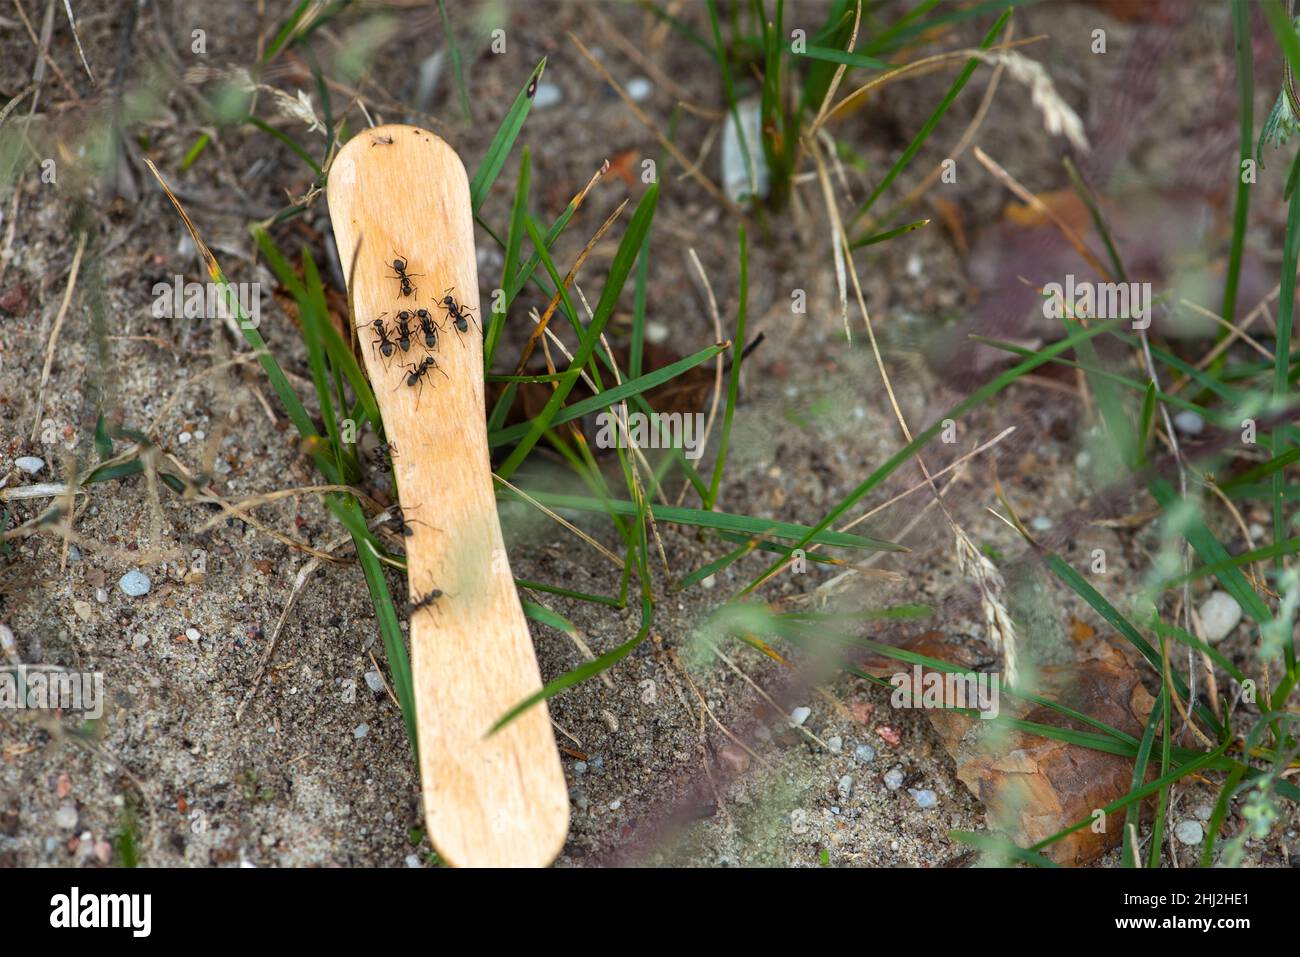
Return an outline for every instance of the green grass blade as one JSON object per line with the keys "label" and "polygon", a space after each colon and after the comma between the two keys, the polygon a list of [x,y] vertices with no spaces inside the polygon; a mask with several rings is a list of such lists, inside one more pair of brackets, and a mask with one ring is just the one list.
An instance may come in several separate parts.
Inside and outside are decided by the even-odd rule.
{"label": "green grass blade", "polygon": [[472,121],[471,107],[464,75],[460,51],[444,0],[437,0],[441,19],[447,38],[449,55],[451,62],[461,105],[466,121]]}
{"label": "green grass blade", "polygon": [[[878,198],[910,163],[961,92],[981,62],[971,57],[936,108],[899,158],[865,201],[848,221],[850,226],[862,218],[871,208]],[[1002,14],[980,43],[980,49],[988,49],[997,39],[1011,13],[1009,7]]]}
{"label": "green grass blade", "polygon": [[639,203],[616,253],[592,319],[569,367],[571,374],[559,383],[541,412],[529,425],[529,429],[497,472],[504,478],[508,478],[516,470],[551,423],[578,378],[578,371],[586,365],[598,343],[600,335],[613,313],[624,284],[647,232],[655,211],[659,192],[659,184],[654,184],[647,191]]}
{"label": "green grass blade", "polygon": [[[676,506],[658,505],[653,508],[654,519],[659,522],[722,530],[757,536],[796,539],[828,546],[876,551],[907,551],[904,547],[887,541],[845,532],[821,530],[811,536],[809,526],[718,511]],[[524,489],[528,495],[550,508],[592,512],[612,512],[624,516],[637,515],[639,508],[638,503],[625,500],[602,501],[584,496],[529,489]],[[509,489],[500,489],[499,495],[513,496]]]}
{"label": "green grass blade", "polygon": [[519,93],[499,128],[470,183],[472,211],[477,215],[491,188],[500,172],[531,109],[537,86],[544,71],[547,61],[544,57],[535,68],[523,90]]}
{"label": "green grass blade", "polygon": [[725,465],[730,440],[733,417],[737,402],[744,348],[748,297],[748,250],[746,233],[743,224],[738,228],[739,246],[739,298],[736,330],[732,348],[733,359],[729,379],[727,397],[722,427],[708,497],[705,501],[705,508],[712,509],[716,503]]}

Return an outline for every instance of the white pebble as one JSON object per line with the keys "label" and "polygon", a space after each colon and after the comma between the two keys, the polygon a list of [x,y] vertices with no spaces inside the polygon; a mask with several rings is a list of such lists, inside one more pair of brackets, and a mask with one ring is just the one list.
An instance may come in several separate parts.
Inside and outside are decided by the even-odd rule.
{"label": "white pebble", "polygon": [[1197,820],[1186,820],[1179,823],[1175,830],[1175,836],[1182,843],[1186,845],[1197,845],[1202,842],[1204,835],[1203,825]]}
{"label": "white pebble", "polygon": [[7,657],[16,654],[16,641],[14,633],[7,625],[0,623],[0,648]]}
{"label": "white pebble", "polygon": [[1200,804],[1193,811],[1194,816],[1201,821],[1208,821],[1211,817],[1213,813],[1213,808],[1208,804]]}
{"label": "white pebble", "polygon": [[16,459],[15,464],[19,469],[29,474],[34,474],[40,471],[44,467],[45,463],[43,459],[33,456],[24,456]]}
{"label": "white pebble", "polygon": [[185,634],[187,639],[192,642],[199,642],[201,639],[201,633],[196,629],[192,627],[186,629]]}
{"label": "white pebble", "polygon": [[102,604],[107,603],[109,596],[107,590],[101,587],[95,589],[95,597],[96,601]]}
{"label": "white pebble", "polygon": [[1053,523],[1051,519],[1045,516],[1036,516],[1031,519],[1030,525],[1033,529],[1040,532],[1049,530],[1053,527]]}
{"label": "white pebble", "polygon": [[840,799],[847,802],[851,796],[854,782],[850,775],[844,775],[839,779],[837,788]]}
{"label": "white pebble", "polygon": [[801,727],[807,720],[811,713],[811,709],[807,707],[801,706],[793,709],[790,714],[790,723],[792,727]]}
{"label": "white pebble", "polygon": [[406,867],[414,869],[418,869],[422,867],[419,857],[416,854],[413,853],[406,855],[405,862]]}
{"label": "white pebble", "polygon": [[876,755],[875,749],[870,744],[860,744],[855,749],[854,755],[861,763],[867,763],[873,760]]}
{"label": "white pebble", "polygon": [[912,795],[918,806],[924,809],[929,809],[938,805],[938,796],[933,790],[927,789],[909,789],[909,793]]}
{"label": "white pebble", "polygon": [[905,776],[901,766],[895,766],[886,773],[883,778],[886,787],[890,790],[897,790],[902,786]]}
{"label": "white pebble", "polygon": [[620,809],[622,804],[621,799],[616,799],[610,802],[608,806],[611,811],[616,811]]}
{"label": "white pebble", "polygon": [[533,103],[534,108],[543,109],[557,105],[562,101],[562,91],[558,85],[547,82],[540,82],[534,94]]}
{"label": "white pebble", "polygon": [[368,734],[369,728],[368,724],[363,722],[356,727],[353,732],[355,738],[358,739],[364,738]]}
{"label": "white pebble", "polygon": [[188,444],[192,439],[191,433],[187,431],[182,431],[178,436],[178,441],[182,444]]}
{"label": "white pebble", "polygon": [[831,753],[840,753],[842,749],[842,738],[839,736],[832,736],[827,739],[827,747]]}
{"label": "white pebble", "polygon": [[73,830],[77,825],[79,815],[75,804],[69,802],[62,805],[55,814],[55,825],[62,830]]}
{"label": "white pebble", "polygon": [[365,673],[364,678],[369,689],[374,693],[378,694],[384,692],[384,683],[381,674],[377,671],[370,671]]}
{"label": "white pebble", "polygon": [[1234,598],[1225,592],[1216,590],[1210,594],[1200,607],[1199,612],[1203,634],[1207,642],[1213,644],[1220,641],[1232,632],[1242,619],[1242,610]]}
{"label": "white pebble", "polygon": [[151,579],[138,570],[133,570],[120,577],[118,584],[120,589],[130,597],[139,597],[148,593],[151,588]]}
{"label": "white pebble", "polygon": [[1198,414],[1189,410],[1184,410],[1177,413],[1173,418],[1173,422],[1177,430],[1187,435],[1199,435],[1204,429],[1206,421]]}
{"label": "white pebble", "polygon": [[628,95],[634,102],[643,102],[652,95],[654,88],[652,83],[647,77],[637,76],[629,80],[625,88]]}

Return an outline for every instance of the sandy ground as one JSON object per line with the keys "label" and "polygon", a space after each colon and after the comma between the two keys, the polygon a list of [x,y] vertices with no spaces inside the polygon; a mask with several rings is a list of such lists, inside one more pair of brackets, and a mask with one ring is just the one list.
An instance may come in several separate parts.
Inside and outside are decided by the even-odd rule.
{"label": "sandy ground", "polygon": [[[16,542],[3,567],[3,615],[22,661],[103,672],[108,696],[103,719],[83,729],[66,719],[0,713],[0,865],[121,863],[114,836],[134,828],[146,865],[387,866],[429,862],[415,772],[398,709],[372,674],[388,675],[365,585],[354,563],[323,567],[311,574],[282,632],[270,676],[235,721],[305,558],[261,531],[170,493],[136,477],[91,488],[76,519],[77,548],[48,533]],[[887,691],[832,672],[809,685],[739,642],[711,655],[697,630],[709,612],[766,566],[749,557],[698,588],[676,593],[656,560],[658,602],[652,638],[603,680],[590,680],[551,703],[572,794],[572,830],[559,865],[611,864],[943,866],[970,862],[947,831],[982,829],[985,809],[963,786],[923,713],[890,709]],[[202,275],[182,226],[136,164],[125,163],[119,198],[93,208],[77,296],[58,341],[42,418],[54,432],[30,441],[40,369],[76,244],[78,201],[92,198],[71,173],[49,186],[30,170],[3,202],[18,213],[0,293],[25,300],[0,314],[0,468],[33,454],[49,463],[37,477],[10,472],[10,485],[59,477],[90,457],[96,398],[196,471],[215,442],[214,481],[228,501],[317,481],[259,372],[246,366],[191,381],[229,356],[233,344],[221,327],[152,317],[153,282]],[[860,321],[845,344],[817,183],[801,186],[800,203],[753,242],[750,328],[767,336],[748,364],[720,508],[814,523],[902,444]],[[657,144],[584,64],[564,34],[575,29],[620,78],[641,75],[582,2],[513,5],[506,56],[466,55],[475,122],[459,124],[446,75],[434,95],[435,128],[474,164],[532,65],[544,55],[561,104],[533,111],[521,140],[533,146],[537,214],[548,223],[608,156],[659,156]],[[1075,617],[1099,625],[1085,605],[1037,567],[1014,532],[991,516],[993,468],[1022,517],[1060,520],[1097,489],[1079,460],[1087,445],[1077,399],[1040,383],[1022,383],[965,419],[956,444],[926,451],[934,470],[1014,425],[1017,432],[958,472],[945,500],[972,540],[1000,555],[1029,652],[1049,661]],[[918,430],[966,393],[935,359],[980,298],[960,245],[980,246],[1009,195],[967,155],[947,199],[959,207],[966,236],[933,224],[858,261],[904,416]],[[184,174],[179,163],[196,136],[193,103],[170,88],[140,109],[141,146],[181,188],[196,221],[233,280],[275,284],[254,258],[246,223],[306,191],[305,166],[249,128],[221,131],[220,145]],[[729,323],[737,302],[734,222],[668,163],[651,267],[650,315],[685,353],[714,341],[684,250],[696,249]],[[834,587],[835,601],[869,606],[924,601],[939,609],[929,620],[870,629],[886,638],[924,627],[981,639],[984,620],[955,564],[952,531],[933,507],[900,539],[913,550],[873,564],[898,580],[862,575]],[[1137,27],[1089,5],[1054,5],[1017,14],[1018,36],[1052,33],[1031,55],[1047,64],[1060,90],[1101,138]],[[257,24],[193,2],[146,14],[136,31],[127,84],[145,83],[167,40],[187,68],[225,69],[253,61]],[[1024,89],[1006,78],[976,141],[1031,190],[1061,189],[1060,141],[1047,137]],[[508,546],[515,575],[594,593],[616,593],[617,572],[561,529],[534,515],[510,514]],[[855,116],[845,137],[877,172],[886,169],[950,82],[950,72],[896,85]],[[1115,180],[1172,182],[1195,103],[1146,108],[1108,153]],[[1150,525],[1116,528],[1085,524],[1043,534],[1073,563],[1104,547],[1117,594],[1140,583],[1159,541]],[[1226,13],[1208,13],[1180,33],[1170,56],[1198,75],[1232,77]],[[599,655],[636,633],[638,614],[547,597]],[[259,507],[261,524],[322,546],[342,532],[311,495]],[[696,102],[717,107],[722,93],[697,50],[670,40],[652,61]],[[594,191],[556,251],[564,265],[620,199],[641,189],[612,175]],[[305,397],[306,357],[288,316],[266,295],[262,331]],[[974,115],[989,78],[981,69],[914,167],[932,169]],[[660,525],[668,565],[677,575],[723,554],[724,543]],[[105,103],[74,111],[60,82],[45,80],[40,133],[70,136]],[[82,15],[82,40],[99,75],[111,75],[120,21],[105,12]],[[276,236],[287,251],[304,241],[327,263],[328,216],[322,201]],[[533,623],[543,675],[553,678],[583,661],[570,639]],[[21,90],[35,51],[12,29],[0,47],[2,89]],[[1295,817],[1246,853],[1247,863],[1280,865],[1298,852]],[[894,539],[919,515],[929,493],[920,492],[857,530]],[[765,589],[772,601],[812,594],[841,571],[814,565]],[[71,84],[89,96],[65,22],[58,20],[50,50]],[[1177,788],[1172,821],[1199,817],[1216,794],[1207,781]],[[383,46],[389,63],[417,63],[431,52],[413,29]],[[513,159],[483,211],[487,222],[504,225],[513,188]],[[1203,123],[1197,147],[1237,149],[1232,114],[1224,124]],[[603,16],[637,42],[648,26],[638,11],[600,5]],[[871,507],[918,483],[921,474],[909,464],[863,503]],[[1095,23],[1109,30],[1111,57],[1080,56],[1077,48]],[[693,156],[712,122],[686,115],[677,138]],[[592,301],[619,231],[583,269]],[[412,96],[415,78],[395,69],[375,84],[399,100]],[[184,51],[192,24],[207,27],[209,54],[194,64]],[[128,597],[117,581],[137,567],[153,580],[147,596]],[[501,255],[480,236],[480,272],[488,288]],[[1262,233],[1277,235],[1277,201],[1256,206]],[[1243,663],[1252,655],[1244,626],[1223,646]],[[673,95],[656,84],[646,110],[666,118]],[[1121,515],[1149,511],[1151,500],[1137,493],[1113,505]],[[1277,196],[1286,164],[1273,163],[1259,194]],[[557,462],[539,453],[528,478],[562,474]],[[807,290],[808,316],[791,318],[790,292]],[[848,171],[857,200],[876,180]],[[97,341],[91,318],[107,316],[111,337]],[[786,718],[797,706],[811,711],[798,730]],[[376,121],[407,118],[373,102]],[[1186,866],[1199,849],[1169,844]],[[703,165],[716,178],[716,144]],[[629,295],[614,328],[627,328]],[[465,32],[482,26],[464,10]]]}

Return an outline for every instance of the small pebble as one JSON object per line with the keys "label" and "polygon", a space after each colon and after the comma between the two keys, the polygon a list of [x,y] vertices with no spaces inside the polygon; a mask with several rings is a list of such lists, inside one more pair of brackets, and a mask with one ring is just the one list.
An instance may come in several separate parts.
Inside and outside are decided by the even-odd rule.
{"label": "small pebble", "polygon": [[739,774],[747,771],[750,766],[751,760],[750,756],[744,749],[733,743],[728,743],[720,749],[718,755],[721,766],[733,773]]}
{"label": "small pebble", "polygon": [[857,760],[863,763],[868,763],[874,759],[876,755],[874,748],[868,744],[860,744],[855,749],[854,753]]}
{"label": "small pebble", "polygon": [[71,802],[67,802],[60,806],[54,817],[56,826],[62,830],[71,830],[75,828],[78,822],[78,812],[75,804]]}
{"label": "small pebble", "polygon": [[373,693],[379,694],[384,692],[384,683],[381,674],[377,671],[369,671],[364,674],[364,679],[367,686]]}
{"label": "small pebble", "polygon": [[638,76],[630,79],[627,83],[625,89],[629,97],[635,102],[643,102],[652,95],[654,88],[652,82],[646,77]]}
{"label": "small pebble", "polygon": [[7,625],[0,623],[0,651],[3,651],[8,658],[16,653],[16,641],[14,633]]}
{"label": "small pebble", "polygon": [[909,793],[912,795],[918,806],[924,809],[929,809],[938,805],[938,796],[933,790],[927,789],[909,789]]}
{"label": "small pebble", "polygon": [[827,739],[827,747],[831,753],[840,753],[842,749],[842,738],[839,736],[832,736]]}
{"label": "small pebble", "polygon": [[886,787],[890,790],[897,790],[902,786],[905,776],[901,767],[895,766],[886,773],[883,778]]}
{"label": "small pebble", "polygon": [[1202,821],[1208,821],[1211,817],[1213,813],[1213,808],[1208,804],[1202,804],[1193,809],[1193,813],[1196,818]]}
{"label": "small pebble", "polygon": [[586,773],[588,769],[588,765],[586,761],[579,760],[574,762],[573,767],[573,771],[575,775],[581,775]]}
{"label": "small pebble", "polygon": [[178,436],[178,440],[180,444],[188,444],[192,439],[191,433],[187,431],[182,431]]}
{"label": "small pebble", "polygon": [[562,101],[563,97],[560,87],[554,83],[546,82],[540,82],[534,94],[533,103],[534,108],[543,109],[557,105]]}
{"label": "small pebble", "polygon": [[199,642],[201,639],[201,633],[196,629],[192,627],[186,629],[185,635],[188,640],[192,642]]}
{"label": "small pebble", "polygon": [[96,601],[102,604],[107,603],[109,596],[107,590],[101,587],[102,588],[96,588],[95,593],[95,597]]}
{"label": "small pebble", "polygon": [[81,561],[83,556],[81,550],[75,545],[70,545],[68,551],[68,560],[71,562],[77,562]]}
{"label": "small pebble", "polygon": [[621,799],[616,799],[610,802],[608,806],[611,811],[616,811],[620,809],[622,804]]}
{"label": "small pebble", "polygon": [[130,597],[139,597],[148,593],[151,588],[151,579],[138,570],[132,570],[121,577],[118,583],[121,590]]}
{"label": "small pebble", "polygon": [[418,869],[422,867],[419,857],[414,853],[406,855],[405,862],[406,867],[414,869]]}
{"label": "small pebble", "polygon": [[889,744],[897,747],[901,741],[901,736],[897,730],[887,725],[880,725],[876,730],[878,735]]}
{"label": "small pebble", "polygon": [[1184,410],[1177,413],[1173,418],[1174,425],[1177,430],[1187,435],[1199,435],[1204,429],[1206,421],[1198,414],[1189,410]]}
{"label": "small pebble", "polygon": [[364,738],[368,734],[369,728],[368,724],[363,722],[356,727],[353,732],[355,738],[358,739]]}
{"label": "small pebble", "polygon": [[839,779],[837,788],[840,799],[847,802],[851,796],[853,788],[853,778],[849,775],[844,775]]}
{"label": "small pebble", "polygon": [[1053,527],[1053,523],[1051,519],[1045,516],[1036,516],[1031,519],[1030,524],[1033,529],[1041,532],[1049,530]]}
{"label": "small pebble", "polygon": [[1248,526],[1249,533],[1253,542],[1259,543],[1266,539],[1268,532],[1263,526],[1258,523],[1250,523]]}
{"label": "small pebble", "polygon": [[89,620],[92,614],[93,610],[92,606],[87,602],[83,600],[76,600],[73,604],[73,608],[78,617],[85,621]]}
{"label": "small pebble", "polygon": [[589,766],[592,771],[601,771],[604,767],[604,759],[602,755],[596,755],[590,759]]}
{"label": "small pebble", "polygon": [[656,344],[660,344],[667,341],[671,334],[671,330],[667,324],[655,320],[647,321],[645,329],[645,338],[649,341]]}
{"label": "small pebble", "polygon": [[1213,644],[1220,641],[1233,631],[1242,619],[1242,610],[1234,598],[1225,592],[1216,590],[1210,594],[1200,607],[1199,612],[1203,634],[1207,642]]}
{"label": "small pebble", "polygon": [[45,464],[44,460],[38,457],[32,456],[25,456],[16,458],[14,464],[21,470],[29,474],[35,474],[41,470]]}
{"label": "small pebble", "polygon": [[811,713],[811,708],[800,706],[793,709],[790,714],[790,723],[792,727],[801,727],[807,720]]}
{"label": "small pebble", "polygon": [[1197,845],[1202,842],[1204,835],[1203,825],[1197,820],[1186,820],[1179,823],[1175,830],[1175,836],[1182,843],[1186,845]]}

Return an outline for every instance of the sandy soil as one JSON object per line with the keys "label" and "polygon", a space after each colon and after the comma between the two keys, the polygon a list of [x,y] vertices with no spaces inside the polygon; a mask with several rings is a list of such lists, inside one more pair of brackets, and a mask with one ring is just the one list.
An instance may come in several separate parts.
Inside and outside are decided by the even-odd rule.
{"label": "sandy soil", "polygon": [[[280,636],[270,677],[235,721],[305,557],[258,530],[135,478],[90,488],[76,519],[76,550],[49,533],[16,541],[3,566],[3,615],[22,661],[104,672],[108,699],[103,719],[83,729],[66,719],[0,713],[0,864],[120,863],[113,839],[136,817],[144,864],[382,866],[431,861],[419,810],[418,781],[397,707],[366,673],[388,674],[364,582],[354,563],[320,568],[310,576]],[[798,677],[737,642],[711,656],[696,631],[707,614],[765,566],[750,557],[698,588],[674,593],[661,565],[654,636],[623,664],[555,699],[552,708],[572,790],[573,824],[560,866],[607,864],[946,866],[970,861],[947,831],[984,827],[984,807],[963,786],[923,713],[890,709],[887,692],[836,673]],[[55,480],[90,459],[97,402],[197,471],[215,442],[214,482],[228,501],[318,481],[258,370],[243,364],[194,382],[237,348],[220,324],[153,318],[153,283],[203,274],[182,226],[136,161],[122,160],[113,197],[61,163],[57,185],[30,168],[3,197],[6,228],[0,311],[0,469],[29,454],[48,461],[36,477],[10,471],[10,485]],[[720,508],[814,523],[902,444],[858,315],[845,344],[820,191],[807,182],[793,211],[754,233],[750,325],[766,339],[748,363]],[[645,75],[608,34],[602,19],[627,35],[694,102],[717,109],[723,92],[698,49],[674,39],[649,49],[645,16],[622,6],[564,2],[509,5],[507,55],[466,44],[474,123],[459,122],[449,76],[433,92],[433,121],[392,107],[415,96],[417,64],[433,50],[414,28],[387,40],[367,101],[377,121],[426,121],[475,164],[514,94],[542,55],[561,103],[533,111],[521,141],[532,145],[536,214],[548,223],[607,157],[660,155],[655,141],[581,59],[564,34],[575,30],[621,79]],[[934,471],[1012,425],[1017,431],[956,475],[945,501],[974,541],[998,554],[1030,654],[1050,661],[1076,618],[1101,628],[1094,614],[1038,566],[1013,531],[989,515],[994,472],[1022,516],[1053,521],[1042,535],[1074,563],[1105,547],[1115,596],[1137,590],[1160,542],[1149,522],[1120,528],[1063,520],[1101,486],[1079,463],[1088,443],[1068,373],[1017,385],[964,420],[957,444],[926,451]],[[1119,22],[1094,5],[1054,4],[1017,13],[1017,36],[1052,35],[1026,52],[1043,62],[1098,144],[1086,167],[1102,190],[1140,184],[1186,192],[1195,157],[1236,156],[1229,26],[1225,10],[1191,15],[1162,49],[1159,100],[1143,101],[1132,58],[1150,22]],[[299,160],[251,128],[225,129],[190,171],[179,168],[199,129],[190,97],[150,81],[156,61],[221,71],[254,61],[258,26],[245,4],[152,5],[136,28],[126,74],[136,142],[172,179],[231,278],[275,287],[245,228],[310,185]],[[865,292],[903,413],[917,430],[969,391],[942,354],[960,346],[984,296],[965,249],[1006,272],[996,225],[1009,194],[966,153],[946,194],[962,226],[945,230],[932,206],[917,207],[935,223],[858,259]],[[728,323],[737,305],[735,223],[673,164],[664,163],[649,311],[683,354],[714,340],[685,249],[697,250]],[[913,551],[874,563],[897,579],[863,575],[829,586],[839,568],[782,576],[763,592],[772,601],[817,593],[860,605],[929,602],[936,616],[869,632],[887,638],[925,627],[981,639],[984,619],[957,567],[948,523],[933,507],[901,538]],[[1063,142],[1046,134],[1025,88],[1006,77],[975,141],[1032,191],[1069,188],[1058,159]],[[945,92],[951,71],[894,85],[846,123],[840,135],[868,161],[868,174],[846,173],[859,202]],[[506,524],[515,575],[606,595],[618,589],[617,573],[557,526],[521,512]],[[38,152],[58,138],[91,148],[103,130],[111,95],[91,90],[60,13],[49,51],[85,104],[47,76],[32,129]],[[990,77],[982,68],[889,199],[895,201],[943,158],[974,115]],[[307,495],[258,508],[260,523],[320,546],[342,533],[315,498]],[[635,634],[638,615],[549,597],[599,655]],[[56,347],[41,421],[54,430],[31,441],[40,371],[81,228],[89,231],[77,292]],[[610,175],[593,193],[556,250],[566,265],[618,201],[643,187]],[[310,394],[304,351],[288,316],[266,295],[262,329],[303,396]],[[80,34],[97,77],[112,77],[123,22],[113,13],[85,11]],[[661,524],[667,563],[678,574],[721,555],[725,544]],[[327,210],[322,200],[276,235],[286,252],[306,242],[319,262],[329,262]],[[36,53],[23,31],[8,29],[0,43],[0,89],[21,91]],[[1255,198],[1256,235],[1280,237],[1281,161],[1268,165]],[[569,638],[533,624],[543,674],[553,678],[583,660]],[[1247,863],[1280,865],[1298,851],[1294,816],[1265,844],[1247,846]],[[925,491],[858,529],[893,539],[921,512]],[[1215,796],[1207,781],[1177,788],[1172,821],[1194,818]],[[483,210],[486,222],[504,225],[513,188],[513,160]],[[1219,257],[1231,204],[1210,204],[1203,246]],[[676,138],[693,157],[715,123],[685,114]],[[1260,43],[1258,117],[1272,104],[1271,47]],[[870,508],[919,482],[911,464],[863,503]],[[619,230],[582,271],[593,302]],[[486,288],[500,271],[500,253],[480,235],[480,271]],[[137,567],[153,580],[147,596],[126,596],[117,581]],[[1148,513],[1152,501],[1138,492],[1109,504],[1117,515]],[[656,82],[645,109],[664,121],[675,95]],[[473,5],[455,15],[469,36],[495,7]],[[1244,626],[1223,645],[1241,663],[1253,655]],[[1084,53],[1093,26],[1107,29],[1111,54]],[[206,57],[185,52],[195,27],[208,29]],[[560,465],[539,453],[529,478],[560,474]],[[808,316],[791,317],[792,289],[807,290]],[[1221,80],[1222,94],[1177,78],[1187,73]],[[793,707],[812,709],[800,730],[786,720]],[[1275,273],[1278,240],[1257,256]],[[1170,842],[1184,866],[1200,851]],[[923,809],[912,792],[926,789],[938,803]],[[979,40],[963,28],[944,48]],[[382,463],[373,461],[373,488],[385,487]],[[716,143],[702,165],[717,178]],[[1037,332],[990,326],[1010,339]],[[1128,94],[1129,125],[1113,117]],[[614,328],[627,329],[630,294]],[[311,79],[279,78],[290,92]],[[609,545],[609,529],[587,523]]]}

